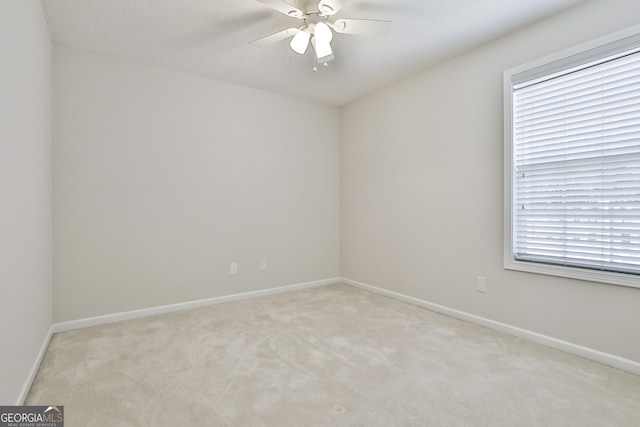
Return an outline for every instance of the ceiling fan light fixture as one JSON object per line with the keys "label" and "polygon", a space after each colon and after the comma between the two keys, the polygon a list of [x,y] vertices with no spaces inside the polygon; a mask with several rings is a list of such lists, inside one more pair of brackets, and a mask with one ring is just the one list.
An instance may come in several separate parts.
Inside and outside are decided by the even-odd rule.
{"label": "ceiling fan light fixture", "polygon": [[315,52],[316,58],[316,63],[322,63],[330,61],[335,58],[334,57],[331,45],[329,41],[324,40],[320,39],[316,36],[314,36],[311,41]]}
{"label": "ceiling fan light fixture", "polygon": [[322,44],[331,42],[333,38],[333,34],[330,27],[324,22],[318,22],[315,26],[314,31],[314,35],[317,41]]}
{"label": "ceiling fan light fixture", "polygon": [[297,32],[290,42],[290,46],[293,51],[303,56],[306,52],[309,44],[310,38],[310,34],[306,28],[304,28]]}

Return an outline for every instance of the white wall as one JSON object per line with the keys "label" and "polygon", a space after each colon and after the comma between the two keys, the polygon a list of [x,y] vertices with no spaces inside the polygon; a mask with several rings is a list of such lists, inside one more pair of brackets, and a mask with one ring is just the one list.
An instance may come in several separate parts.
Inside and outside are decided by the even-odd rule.
{"label": "white wall", "polygon": [[15,405],[29,376],[51,325],[52,252],[51,189],[51,43],[40,1],[2,1],[0,5],[0,287],[1,291],[0,304],[0,405]]}
{"label": "white wall", "polygon": [[[57,322],[336,277],[339,273],[339,109],[56,45],[54,49],[54,318]],[[228,274],[228,262],[239,262],[239,275]],[[259,259],[268,260],[268,272],[259,272]]]}
{"label": "white wall", "polygon": [[[640,362],[640,289],[586,282],[504,270],[502,266],[503,186],[503,137],[502,74],[504,70],[636,24],[639,10],[637,0],[600,0],[588,2],[427,70],[342,108],[341,113],[341,269],[344,277],[397,292]],[[488,278],[488,294],[475,292],[475,278],[478,274]]]}

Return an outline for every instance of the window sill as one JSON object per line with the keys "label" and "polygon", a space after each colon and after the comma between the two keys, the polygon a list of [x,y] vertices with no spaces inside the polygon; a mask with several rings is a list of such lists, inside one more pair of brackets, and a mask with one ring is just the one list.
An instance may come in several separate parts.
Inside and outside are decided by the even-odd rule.
{"label": "window sill", "polygon": [[575,279],[594,282],[624,286],[629,287],[640,288],[640,276],[631,274],[618,273],[599,271],[569,267],[540,264],[532,262],[526,262],[510,259],[504,261],[504,268],[508,270],[512,270],[554,276]]}

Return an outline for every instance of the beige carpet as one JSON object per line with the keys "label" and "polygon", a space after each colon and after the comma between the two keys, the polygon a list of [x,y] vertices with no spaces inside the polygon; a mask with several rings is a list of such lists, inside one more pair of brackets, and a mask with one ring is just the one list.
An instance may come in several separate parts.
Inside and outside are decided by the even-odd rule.
{"label": "beige carpet", "polygon": [[65,405],[66,426],[469,426],[640,426],[640,378],[614,369],[516,338],[344,285],[335,285],[56,334],[49,347],[25,404]]}

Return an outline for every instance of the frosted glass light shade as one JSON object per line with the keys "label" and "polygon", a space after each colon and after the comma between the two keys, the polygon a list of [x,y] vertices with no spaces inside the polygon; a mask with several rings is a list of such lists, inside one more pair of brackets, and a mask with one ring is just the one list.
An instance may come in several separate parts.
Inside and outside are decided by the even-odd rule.
{"label": "frosted glass light shade", "polygon": [[321,40],[316,36],[312,40],[312,44],[315,51],[317,62],[323,62],[330,61],[333,57],[333,52],[331,47],[330,42]]}
{"label": "frosted glass light shade", "polygon": [[309,45],[310,35],[306,28],[305,29],[298,31],[292,39],[290,43],[290,47],[297,53],[301,55],[305,54]]}
{"label": "frosted glass light shade", "polygon": [[333,34],[330,28],[325,22],[320,22],[315,25],[314,31],[314,35],[316,39],[316,43],[325,44],[332,42]]}

